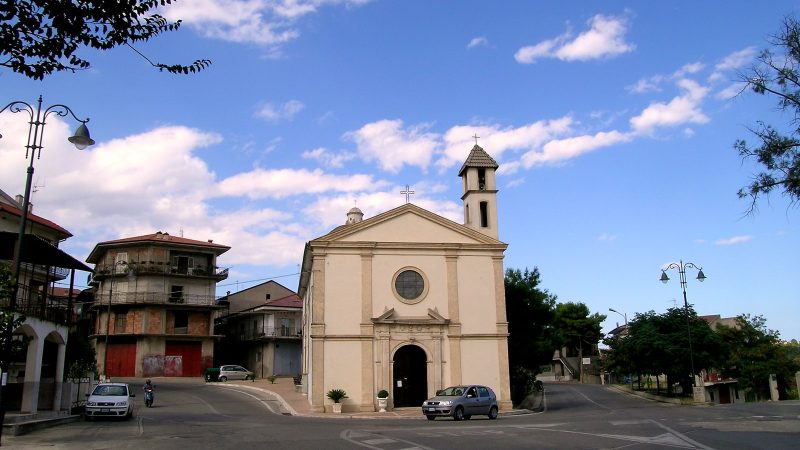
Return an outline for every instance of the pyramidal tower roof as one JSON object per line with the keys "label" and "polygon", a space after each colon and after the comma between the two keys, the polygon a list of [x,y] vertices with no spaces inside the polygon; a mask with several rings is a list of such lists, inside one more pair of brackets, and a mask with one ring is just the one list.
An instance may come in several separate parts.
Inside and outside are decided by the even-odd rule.
{"label": "pyramidal tower roof", "polygon": [[459,171],[459,176],[461,176],[467,168],[471,167],[496,169],[500,166],[497,163],[483,148],[476,144],[473,148]]}

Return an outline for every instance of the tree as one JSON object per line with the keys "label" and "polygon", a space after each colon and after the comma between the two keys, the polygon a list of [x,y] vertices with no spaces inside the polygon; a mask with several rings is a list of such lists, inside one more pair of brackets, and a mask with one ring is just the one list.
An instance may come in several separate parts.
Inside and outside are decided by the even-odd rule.
{"label": "tree", "polygon": [[754,394],[762,398],[769,398],[769,377],[772,373],[777,375],[779,387],[782,392],[782,398],[786,396],[786,385],[790,382],[796,371],[800,369],[800,362],[793,358],[790,347],[781,343],[778,331],[766,329],[766,320],[761,316],[740,315],[736,319],[736,325],[730,326],[718,325],[717,332],[725,343],[725,357],[720,364],[722,374],[737,380],[740,387],[744,389],[748,394]]}
{"label": "tree", "polygon": [[782,131],[759,120],[757,128],[750,130],[760,142],[755,146],[749,146],[745,140],[736,140],[734,147],[744,159],[754,158],[766,169],[755,175],[752,182],[738,191],[739,198],[749,197],[751,202],[748,212],[752,212],[760,195],[768,195],[774,188],[781,188],[794,204],[800,199],[800,128],[798,127],[800,118],[800,23],[794,17],[786,17],[780,32],[772,39],[771,44],[779,49],[779,55],[769,49],[763,50],[757,59],[757,63],[746,73],[742,75],[742,80],[748,88],[759,94],[768,94],[777,98],[779,109],[789,113],[791,117],[788,131]]}
{"label": "tree", "polygon": [[602,336],[602,323],[606,318],[606,316],[598,313],[590,314],[589,308],[583,303],[568,302],[566,303],[560,303],[556,306],[554,314],[554,326],[558,340],[559,347],[566,347],[571,354],[581,353],[584,348],[596,346]]}
{"label": "tree", "polygon": [[528,392],[541,365],[547,364],[551,361],[554,349],[552,324],[556,297],[545,290],[539,289],[540,275],[537,267],[530,271],[526,268],[524,272],[517,269],[507,269],[505,279],[506,308],[509,331],[508,344],[512,402],[519,404]]}
{"label": "tree", "polygon": [[687,311],[683,308],[671,308],[662,314],[657,314],[653,311],[637,315],[629,324],[629,333],[627,337],[616,340],[607,340],[613,353],[621,353],[609,357],[610,369],[625,373],[629,371],[640,374],[667,375],[668,393],[672,394],[672,385],[676,382],[680,383],[684,393],[691,392],[691,372],[692,360],[696,373],[705,368],[713,367],[722,346],[719,336],[711,330],[707,322],[697,317],[692,307],[688,307],[688,313],[691,335],[692,359],[689,350],[689,335],[687,327]]}
{"label": "tree", "polygon": [[86,0],[16,0],[0,2],[0,65],[32,79],[40,79],[55,72],[80,70],[90,68],[90,62],[76,53],[81,48],[107,50],[120,46],[127,46],[160,70],[175,74],[195,73],[209,66],[211,61],[204,59],[196,60],[189,65],[154,63],[133,47],[134,43],[147,41],[161,33],[178,30],[182,21],[171,22],[152,11],[161,5],[171,4],[174,0],[142,0],[120,1]]}

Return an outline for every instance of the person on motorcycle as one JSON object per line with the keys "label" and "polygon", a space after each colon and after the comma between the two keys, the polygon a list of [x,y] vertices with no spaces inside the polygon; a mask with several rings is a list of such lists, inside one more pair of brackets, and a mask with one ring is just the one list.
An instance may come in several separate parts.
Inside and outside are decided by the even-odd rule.
{"label": "person on motorcycle", "polygon": [[150,379],[147,379],[143,389],[145,393],[145,406],[149,407],[152,406],[153,401],[153,397],[154,387]]}

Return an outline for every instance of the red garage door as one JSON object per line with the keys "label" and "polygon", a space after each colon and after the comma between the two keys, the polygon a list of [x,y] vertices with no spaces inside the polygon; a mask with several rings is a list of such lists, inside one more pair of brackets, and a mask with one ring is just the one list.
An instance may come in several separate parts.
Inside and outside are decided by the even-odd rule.
{"label": "red garage door", "polygon": [[[202,344],[198,342],[189,342],[167,341],[165,349],[165,376],[182,376],[186,377],[201,376],[202,372],[201,364]],[[174,370],[169,370],[167,366],[171,359],[175,364],[171,366]],[[173,357],[180,357],[180,363],[178,364],[177,358]]]}
{"label": "red garage door", "polygon": [[136,348],[136,343],[111,343],[108,348],[108,361],[107,375],[119,377],[131,377],[135,376]]}

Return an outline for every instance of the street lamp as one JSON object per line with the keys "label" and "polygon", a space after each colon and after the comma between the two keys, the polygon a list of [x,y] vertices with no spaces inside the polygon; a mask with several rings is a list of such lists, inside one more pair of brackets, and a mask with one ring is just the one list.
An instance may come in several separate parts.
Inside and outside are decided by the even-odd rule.
{"label": "street lamp", "polygon": [[[20,284],[23,243],[28,216],[32,179],[34,171],[34,154],[37,160],[41,154],[44,130],[47,117],[53,114],[63,117],[70,115],[81,124],[73,135],[67,139],[81,151],[96,142],[91,139],[86,123],[89,119],[81,120],[68,106],[61,104],[53,104],[42,111],[42,96],[40,95],[35,108],[25,101],[13,101],[0,109],[0,114],[9,109],[13,113],[26,112],[29,116],[29,129],[26,150],[26,160],[30,154],[30,161],[27,171],[26,184],[20,216],[20,225],[14,255],[14,283],[7,309],[12,313],[16,310]],[[4,331],[6,346],[0,350],[3,355],[3,360],[6,365],[10,357],[11,342],[13,331],[9,325]],[[0,399],[0,426],[4,423],[5,410]],[[5,401],[2,383],[0,383],[0,398]],[[6,368],[0,367],[0,372]]]}
{"label": "street lamp", "polygon": [[0,110],[0,114],[7,109],[13,113],[26,112],[30,116],[28,138],[26,146],[26,160],[30,155],[30,161],[27,171],[26,183],[21,212],[20,226],[14,256],[15,271],[14,271],[15,281],[9,301],[9,310],[14,311],[16,304],[19,288],[24,234],[27,222],[31,187],[34,170],[34,155],[38,160],[41,154],[44,130],[47,118],[51,113],[65,118],[68,114],[81,123],[74,135],[68,138],[80,151],[95,143],[91,138],[86,123],[89,119],[81,120],[68,106],[61,104],[51,105],[42,111],[42,96],[40,95],[35,108],[25,101],[14,101],[8,104]]}
{"label": "street lamp", "polygon": [[612,312],[616,313],[623,317],[624,318],[625,328],[627,332],[628,324],[627,315],[625,312],[624,314],[619,312],[612,308],[609,308],[609,311]]}
{"label": "street lamp", "polygon": [[[627,336],[629,332],[628,325],[627,313],[621,313],[616,310],[612,308],[609,308],[609,311],[618,314],[624,318],[626,336]],[[633,383],[631,375],[629,371],[628,377],[630,381],[631,386],[631,390],[633,390]]]}
{"label": "street lamp", "polygon": [[690,323],[686,290],[687,283],[686,274],[686,268],[693,268],[699,270],[696,279],[701,282],[706,279],[701,267],[698,266],[691,262],[683,263],[682,260],[677,263],[671,263],[662,270],[660,281],[665,284],[670,280],[666,273],[667,270],[674,269],[678,269],[680,283],[682,289],[687,326],[687,330],[689,342],[689,350],[692,381],[692,385],[696,386],[695,374]]}

